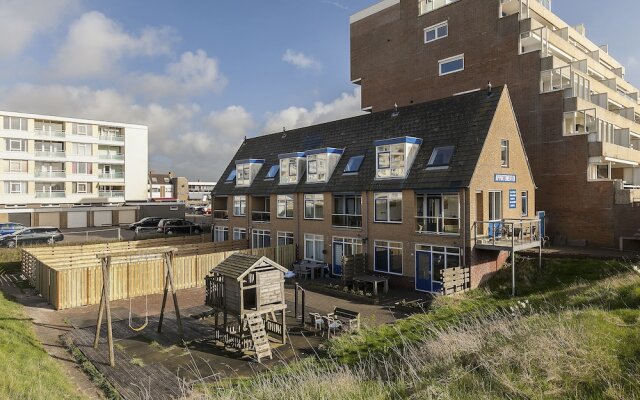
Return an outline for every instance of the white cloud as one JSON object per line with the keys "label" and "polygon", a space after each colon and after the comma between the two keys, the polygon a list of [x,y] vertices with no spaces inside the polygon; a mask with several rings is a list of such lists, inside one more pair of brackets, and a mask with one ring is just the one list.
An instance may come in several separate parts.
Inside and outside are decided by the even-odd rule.
{"label": "white cloud", "polygon": [[282,61],[289,63],[299,68],[304,69],[310,69],[318,71],[322,68],[322,64],[313,58],[306,55],[301,52],[297,52],[288,48],[282,57]]}
{"label": "white cloud", "polygon": [[358,86],[352,93],[344,93],[338,98],[329,103],[316,102],[311,110],[305,108],[293,106],[275,113],[268,114],[263,133],[272,133],[281,131],[284,126],[288,130],[340,119],[342,119],[363,114],[365,113],[361,110],[360,89]]}
{"label": "white cloud", "polygon": [[170,53],[172,43],[176,40],[174,29],[167,27],[158,28],[148,27],[144,29],[137,35],[128,33],[118,24],[101,13],[96,11],[92,11],[84,14],[74,21],[70,27],[67,36],[54,61],[54,68],[59,76],[80,79],[106,76],[116,71],[120,60],[125,57],[150,56]]}
{"label": "white cloud", "polygon": [[349,10],[349,7],[341,3],[336,1],[324,0],[321,3],[331,5],[337,8],[344,10]]}
{"label": "white cloud", "polygon": [[165,74],[145,74],[141,76],[135,76],[130,77],[132,86],[136,87],[143,93],[153,98],[168,96],[183,96],[193,94],[204,93],[210,91],[215,92],[219,92],[223,89],[227,82],[226,78],[220,72],[217,60],[209,57],[204,50],[197,50],[195,53],[191,52],[186,52],[182,54],[179,61],[168,65]]}
{"label": "white cloud", "polygon": [[5,57],[15,55],[21,52],[31,41],[35,36],[51,29],[58,25],[62,17],[70,11],[77,7],[78,0],[49,0],[45,1],[37,0],[4,0],[0,2],[0,15],[2,19],[0,26],[0,57]]}

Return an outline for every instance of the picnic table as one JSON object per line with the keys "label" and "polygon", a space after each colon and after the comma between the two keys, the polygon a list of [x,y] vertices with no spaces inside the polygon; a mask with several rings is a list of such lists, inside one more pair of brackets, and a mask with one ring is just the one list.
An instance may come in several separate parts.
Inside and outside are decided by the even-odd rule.
{"label": "picnic table", "polygon": [[373,286],[373,292],[374,296],[378,296],[378,284],[383,283],[383,293],[388,293],[388,278],[383,276],[363,275],[358,275],[353,277],[353,281],[357,283],[371,283]]}

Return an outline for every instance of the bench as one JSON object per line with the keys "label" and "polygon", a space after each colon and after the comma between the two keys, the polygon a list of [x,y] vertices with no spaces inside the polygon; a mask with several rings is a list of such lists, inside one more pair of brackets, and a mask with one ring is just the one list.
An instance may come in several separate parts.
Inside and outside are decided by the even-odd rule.
{"label": "bench", "polygon": [[334,307],[333,313],[328,314],[329,317],[332,317],[338,320],[344,325],[348,327],[348,329],[353,329],[354,327],[359,330],[360,326],[360,313],[342,308],[338,307]]}

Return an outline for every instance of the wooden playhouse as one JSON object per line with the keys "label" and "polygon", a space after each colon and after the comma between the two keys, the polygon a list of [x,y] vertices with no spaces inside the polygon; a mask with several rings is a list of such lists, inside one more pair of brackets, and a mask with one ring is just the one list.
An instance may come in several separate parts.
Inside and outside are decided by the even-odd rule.
{"label": "wooden playhouse", "polygon": [[214,338],[239,351],[254,350],[258,361],[265,357],[273,358],[269,341],[270,336],[284,344],[286,340],[286,331],[285,312],[286,308],[284,286],[284,275],[288,270],[265,256],[260,256],[236,253],[227,258],[212,270],[206,278],[206,305],[213,307],[212,314],[215,319]]}

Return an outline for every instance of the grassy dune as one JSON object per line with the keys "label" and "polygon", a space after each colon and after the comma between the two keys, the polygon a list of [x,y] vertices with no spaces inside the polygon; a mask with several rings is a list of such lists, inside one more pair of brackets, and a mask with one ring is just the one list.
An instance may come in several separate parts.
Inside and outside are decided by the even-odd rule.
{"label": "grassy dune", "polygon": [[245,381],[223,391],[206,388],[202,394],[202,398],[303,399],[315,398],[348,399],[534,399],[635,399],[640,398],[640,273],[624,263],[599,261],[555,260],[547,262],[544,270],[539,271],[534,263],[522,263],[519,269],[518,298],[509,298],[510,271],[504,271],[492,280],[489,287],[471,292],[460,298],[437,298],[432,312],[413,316],[390,325],[341,336],[331,342],[329,353],[322,358],[295,363]]}

